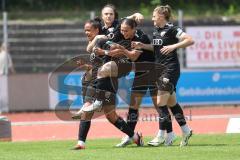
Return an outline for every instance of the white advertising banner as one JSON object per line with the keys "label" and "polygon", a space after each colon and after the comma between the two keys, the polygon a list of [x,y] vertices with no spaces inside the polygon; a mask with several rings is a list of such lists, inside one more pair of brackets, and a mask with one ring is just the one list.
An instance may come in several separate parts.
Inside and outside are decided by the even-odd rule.
{"label": "white advertising banner", "polygon": [[8,104],[9,104],[8,101],[8,78],[9,77],[5,76],[0,75],[0,113],[3,112],[8,112],[9,109]]}
{"label": "white advertising banner", "polygon": [[207,68],[212,67],[210,68],[225,67],[240,67],[240,26],[199,26],[197,27],[187,27],[186,32],[192,36],[195,42],[195,44],[190,47],[186,48],[186,61],[187,67],[192,68]]}

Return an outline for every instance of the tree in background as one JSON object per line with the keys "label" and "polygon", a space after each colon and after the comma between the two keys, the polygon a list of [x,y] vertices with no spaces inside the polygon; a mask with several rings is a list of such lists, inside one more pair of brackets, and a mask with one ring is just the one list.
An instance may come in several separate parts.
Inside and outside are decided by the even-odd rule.
{"label": "tree in background", "polygon": [[[240,14],[240,8],[236,6],[240,6],[240,0],[211,0],[211,3],[209,5],[209,0],[176,0],[178,1],[170,0],[123,0],[119,1],[113,0],[100,0],[102,1],[96,0],[0,0],[1,2],[6,1],[7,10],[10,12],[53,12],[58,11],[71,13],[72,12],[81,12],[81,13],[92,10],[97,11],[101,8],[107,3],[111,3],[118,7],[118,11],[125,11],[128,15],[127,11],[131,11],[133,12],[138,11],[142,12],[146,16],[150,16],[153,8],[157,5],[164,5],[169,4],[175,10],[181,9],[184,10],[185,14],[196,16],[202,15],[211,17],[213,15],[229,16],[237,14]],[[2,3],[0,3],[0,8],[2,8]]]}

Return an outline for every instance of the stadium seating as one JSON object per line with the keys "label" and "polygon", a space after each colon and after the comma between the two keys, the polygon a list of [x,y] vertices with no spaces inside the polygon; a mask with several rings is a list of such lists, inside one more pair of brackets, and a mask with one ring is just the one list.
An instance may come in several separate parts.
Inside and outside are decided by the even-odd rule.
{"label": "stadium seating", "polygon": [[[87,40],[84,33],[83,27],[83,23],[79,23],[67,22],[47,24],[39,22],[35,24],[12,23],[8,25],[8,40],[10,48],[9,49],[12,56],[15,67],[17,73],[47,73],[52,71],[67,60],[78,55],[86,54],[85,47],[86,49]],[[147,33],[151,35],[152,23],[149,22],[139,27],[141,27]],[[2,36],[2,31],[0,31],[0,36]]]}
{"label": "stadium seating", "polygon": [[59,65],[70,58],[81,54],[85,54],[86,39],[84,34],[83,25],[74,23],[66,23],[62,24],[10,24],[8,28],[8,38],[10,49],[9,49],[12,56],[13,60],[17,73],[33,73],[50,72],[55,69]]}

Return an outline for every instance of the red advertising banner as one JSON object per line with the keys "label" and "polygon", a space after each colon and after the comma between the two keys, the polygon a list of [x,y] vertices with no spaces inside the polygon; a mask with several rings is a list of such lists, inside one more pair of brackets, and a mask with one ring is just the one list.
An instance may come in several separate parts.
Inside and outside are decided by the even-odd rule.
{"label": "red advertising banner", "polygon": [[186,32],[192,36],[195,42],[195,44],[190,47],[186,48],[186,61],[187,67],[192,68],[206,68],[229,67],[240,67],[240,26],[199,26],[197,27],[187,27]]}

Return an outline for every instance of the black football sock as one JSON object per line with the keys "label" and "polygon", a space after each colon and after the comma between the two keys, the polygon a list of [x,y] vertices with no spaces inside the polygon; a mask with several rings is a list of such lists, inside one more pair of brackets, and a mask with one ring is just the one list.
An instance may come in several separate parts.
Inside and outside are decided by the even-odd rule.
{"label": "black football sock", "polygon": [[172,107],[168,107],[172,110],[171,111],[179,125],[182,126],[186,124],[186,122],[183,111],[180,105],[178,103],[174,106]]}
{"label": "black football sock", "polygon": [[135,109],[129,108],[127,119],[127,123],[130,128],[134,131],[137,123],[138,122],[138,118],[139,114],[138,109]]}
{"label": "black football sock", "polygon": [[78,140],[80,140],[84,142],[86,141],[86,139],[91,123],[91,121],[81,120],[79,126]]}
{"label": "black football sock", "polygon": [[159,114],[159,120],[160,130],[166,130],[168,134],[169,133],[172,132],[172,125],[171,116],[168,110],[168,108],[165,104],[165,106],[159,106],[157,110]]}
{"label": "black football sock", "polygon": [[130,137],[133,137],[134,136],[134,132],[127,124],[121,117],[118,117],[118,118],[114,124],[113,125],[115,126],[120,130],[126,134]]}

